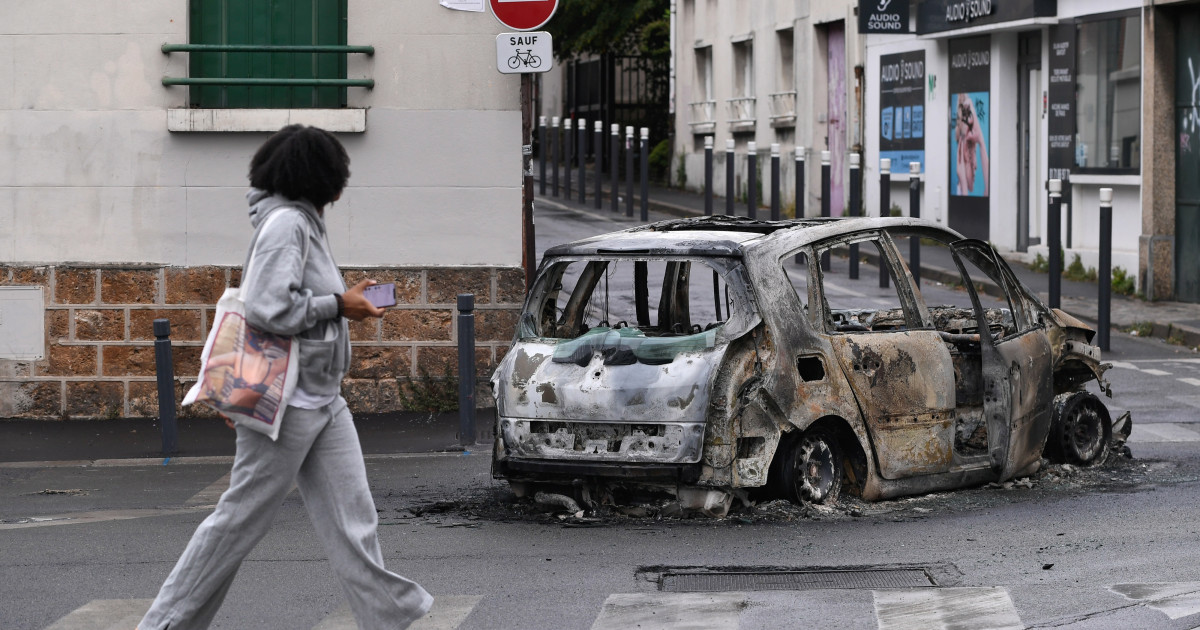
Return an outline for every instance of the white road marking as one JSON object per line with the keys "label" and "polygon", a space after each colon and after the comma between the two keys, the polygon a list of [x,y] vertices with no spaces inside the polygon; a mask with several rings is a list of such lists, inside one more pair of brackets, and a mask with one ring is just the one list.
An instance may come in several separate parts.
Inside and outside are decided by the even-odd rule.
{"label": "white road marking", "polygon": [[434,605],[428,614],[411,625],[409,630],[454,630],[465,621],[478,603],[482,600],[482,596],[472,595],[435,595]]}
{"label": "white road marking", "polygon": [[1173,620],[1192,615],[1200,614],[1200,582],[1183,582],[1181,583],[1141,583],[1119,584],[1111,586],[1110,590],[1133,600],[1141,601],[1144,605],[1160,611]]}
{"label": "white road marking", "polygon": [[20,518],[12,522],[0,522],[0,530],[5,530],[64,525],[92,523],[191,513],[210,510],[211,506],[190,507],[169,509],[148,509],[102,510]]}
{"label": "white road marking", "polygon": [[1140,371],[1147,374],[1158,376],[1168,376],[1173,373],[1157,369],[1145,368],[1141,368]]}
{"label": "white road marking", "polygon": [[1115,368],[1128,369],[1138,371],[1141,369],[1131,362],[1115,361],[1110,361],[1111,365]]}
{"label": "white road marking", "polygon": [[231,473],[228,473],[223,476],[187,500],[184,504],[186,506],[215,506],[224,492],[229,488]]}
{"label": "white road marking", "polygon": [[1177,380],[1191,385],[1200,387],[1200,379],[1194,378],[1180,378]]}
{"label": "white road marking", "polygon": [[1024,626],[1006,590],[1000,587],[987,588],[958,588],[873,591],[879,630],[947,630],[952,628],[1023,630]]}
{"label": "white road marking", "polygon": [[611,594],[606,600],[599,615],[592,626],[592,630],[626,630],[631,628],[673,630],[738,629],[740,610],[746,607],[746,597],[744,593],[731,592],[709,593],[673,593],[653,592],[638,593]]}
{"label": "white road marking", "polygon": [[1132,443],[1163,442],[1200,442],[1200,433],[1192,429],[1188,425],[1176,423],[1136,423],[1128,441]]}
{"label": "white road marking", "polygon": [[129,630],[138,624],[152,603],[153,599],[110,599],[108,600],[93,600],[68,614],[49,626],[44,630]]}

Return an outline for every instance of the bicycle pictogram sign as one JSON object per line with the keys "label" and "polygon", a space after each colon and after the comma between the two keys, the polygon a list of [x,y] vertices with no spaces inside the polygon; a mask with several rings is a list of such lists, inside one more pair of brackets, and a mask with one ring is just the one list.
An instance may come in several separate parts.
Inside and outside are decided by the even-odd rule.
{"label": "bicycle pictogram sign", "polygon": [[512,69],[516,69],[522,65],[532,69],[539,68],[541,64],[541,58],[534,54],[532,49],[524,51],[517,49],[514,55],[508,59],[508,66]]}
{"label": "bicycle pictogram sign", "polygon": [[552,36],[544,32],[527,32],[525,33],[502,33],[497,36],[497,69],[502,73],[524,73],[545,72],[551,69],[553,62]]}

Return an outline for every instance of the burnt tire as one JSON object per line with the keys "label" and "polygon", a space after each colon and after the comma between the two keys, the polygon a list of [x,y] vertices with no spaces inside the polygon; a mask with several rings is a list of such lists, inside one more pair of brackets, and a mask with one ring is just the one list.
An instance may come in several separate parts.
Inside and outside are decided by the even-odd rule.
{"label": "burnt tire", "polygon": [[1088,392],[1078,392],[1056,401],[1053,423],[1051,429],[1049,451],[1055,458],[1067,463],[1086,466],[1103,461],[1107,453],[1111,435],[1111,419],[1106,406],[1094,395]]}
{"label": "burnt tire", "polygon": [[834,504],[840,495],[844,473],[843,454],[836,438],[832,433],[819,429],[807,431],[795,439],[789,441],[788,450],[782,462],[781,479],[787,499],[800,504]]}

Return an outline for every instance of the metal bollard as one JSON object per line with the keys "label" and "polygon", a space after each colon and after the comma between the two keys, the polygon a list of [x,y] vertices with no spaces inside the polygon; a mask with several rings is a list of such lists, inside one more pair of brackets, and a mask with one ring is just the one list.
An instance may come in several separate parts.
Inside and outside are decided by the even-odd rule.
{"label": "metal bollard", "polygon": [[576,126],[578,134],[577,150],[579,175],[579,200],[580,204],[586,204],[586,170],[587,142],[587,125],[585,119],[579,119]]}
{"label": "metal bollard", "polygon": [[1061,256],[1061,188],[1062,183],[1060,179],[1051,179],[1048,183],[1049,191],[1047,236],[1048,256],[1049,269],[1048,288],[1049,295],[1048,304],[1051,308],[1060,308],[1060,302],[1062,261]]}
{"label": "metal bollard", "polygon": [[649,128],[645,127],[640,127],[640,173],[641,195],[641,220],[644,222],[648,221],[648,203],[649,184],[648,180],[649,172]]}
{"label": "metal bollard", "polygon": [[713,136],[705,136],[705,143],[704,148],[705,156],[704,158],[705,216],[712,216],[713,212],[713,155],[714,141]]}
{"label": "metal bollard", "polygon": [[560,122],[560,117],[554,116],[551,120],[551,138],[550,140],[552,148],[551,155],[552,179],[552,186],[553,196],[557,197],[559,194],[559,160],[560,132],[559,128]]}
{"label": "metal bollard", "polygon": [[[850,188],[849,197],[849,213],[851,217],[858,217],[862,214],[860,210],[861,202],[861,156],[857,153],[851,153],[849,157],[849,184]],[[859,276],[859,243],[851,243],[849,247],[850,256],[848,273],[851,280],[857,280]]]}
{"label": "metal bollard", "polygon": [[634,127],[630,126],[626,126],[626,144],[625,148],[626,158],[626,214],[628,218],[633,218],[634,198],[634,143]]}
{"label": "metal bollard", "polygon": [[168,319],[154,319],[153,323],[157,385],[162,452],[162,456],[170,456],[177,452],[177,431],[172,351],[170,339],[170,323]]}
{"label": "metal bollard", "polygon": [[[827,150],[821,151],[821,217],[831,217],[831,153]],[[820,263],[823,271],[831,271],[831,259],[829,251],[827,250],[822,254]]]}
{"label": "metal bollard", "polygon": [[459,392],[459,432],[460,444],[465,447],[473,445],[476,440],[475,383],[475,332],[474,295],[470,293],[457,294],[458,358]]}
{"label": "metal bollard", "polygon": [[735,201],[735,139],[727,139],[726,144],[726,215],[735,216],[735,211],[734,207]]}
{"label": "metal bollard", "polygon": [[614,122],[610,127],[611,131],[610,138],[610,177],[611,209],[614,213],[619,212],[619,191],[620,187],[619,168],[620,140],[620,125]]}
{"label": "metal bollard", "polygon": [[[879,190],[880,198],[880,218],[889,217],[891,212],[890,207],[890,174],[891,160],[887,158],[880,159],[880,186]],[[890,283],[887,261],[881,257],[879,261],[879,288],[888,288]]]}
{"label": "metal bollard", "polygon": [[[909,162],[910,174],[909,186],[910,190],[910,218],[920,218],[920,193],[921,183],[920,178],[921,162]],[[921,280],[920,267],[920,238],[914,235],[909,237],[910,243],[910,271],[914,280],[914,286],[919,288]]]}
{"label": "metal bollard", "polygon": [[546,163],[547,139],[546,116],[540,116],[538,129],[539,133],[539,148],[540,190],[539,195],[545,196],[546,192]]}
{"label": "metal bollard", "polygon": [[770,203],[771,221],[779,221],[781,217],[780,196],[780,148],[778,143],[773,143],[770,145],[771,175],[771,198]]}
{"label": "metal bollard", "polygon": [[574,150],[573,127],[573,121],[569,118],[563,119],[563,131],[565,147],[564,156],[564,199],[570,201],[572,197],[572,177]]}
{"label": "metal bollard", "polygon": [[1113,188],[1101,188],[1099,192],[1100,202],[1100,230],[1099,253],[1098,292],[1098,345],[1102,351],[1109,352],[1110,332],[1111,322],[1110,318],[1111,312],[1112,228],[1112,210]]}
{"label": "metal bollard", "polygon": [[[806,148],[798,145],[795,150],[795,205],[792,218],[799,219],[805,218],[805,189],[806,175],[805,171],[806,157]],[[795,256],[795,263],[800,265],[802,257],[800,253]]]}
{"label": "metal bollard", "polygon": [[595,168],[594,201],[594,205],[595,209],[602,209],[603,203],[602,189],[603,153],[603,123],[600,121],[595,121],[594,126],[594,164]]}
{"label": "metal bollard", "polygon": [[747,216],[752,219],[757,219],[757,208],[758,204],[757,193],[758,180],[757,175],[757,149],[756,142],[750,141],[748,144],[747,165],[748,163],[747,174],[748,179],[747,194],[747,205],[748,211]]}

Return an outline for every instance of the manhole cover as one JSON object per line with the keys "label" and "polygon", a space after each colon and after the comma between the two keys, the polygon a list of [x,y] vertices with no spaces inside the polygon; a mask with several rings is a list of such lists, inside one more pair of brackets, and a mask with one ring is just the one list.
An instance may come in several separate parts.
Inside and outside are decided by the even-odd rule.
{"label": "manhole cover", "polygon": [[936,582],[924,568],[907,568],[901,569],[836,570],[806,571],[712,572],[667,572],[662,574],[659,581],[660,591],[677,592],[761,591],[769,590],[861,589],[909,588],[938,586]]}

